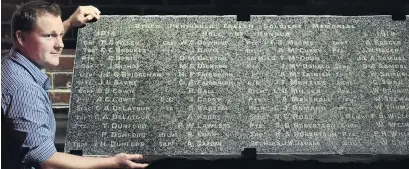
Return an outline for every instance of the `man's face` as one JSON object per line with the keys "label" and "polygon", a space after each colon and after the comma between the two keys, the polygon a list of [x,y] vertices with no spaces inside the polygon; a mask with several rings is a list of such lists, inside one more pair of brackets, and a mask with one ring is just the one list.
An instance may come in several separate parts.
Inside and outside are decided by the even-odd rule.
{"label": "man's face", "polygon": [[64,33],[64,29],[62,21],[60,16],[54,16],[50,14],[46,13],[37,18],[36,22],[33,26],[33,30],[30,32],[26,32],[22,44],[22,49],[27,58],[28,57],[40,67],[58,66],[59,62],[59,57],[61,53],[64,46],[62,39]]}

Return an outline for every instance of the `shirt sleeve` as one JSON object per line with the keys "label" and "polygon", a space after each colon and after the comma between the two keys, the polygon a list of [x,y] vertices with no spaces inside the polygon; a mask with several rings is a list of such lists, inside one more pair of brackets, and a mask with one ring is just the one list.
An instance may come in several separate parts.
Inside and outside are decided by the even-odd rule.
{"label": "shirt sleeve", "polygon": [[48,95],[44,95],[44,92],[37,88],[27,86],[17,91],[12,95],[8,113],[7,115],[13,127],[12,135],[22,144],[20,151],[23,151],[23,164],[32,164],[36,165],[40,164],[52,156],[56,151],[54,143],[54,134],[50,121],[50,113],[53,113],[48,107],[50,103],[47,100]]}

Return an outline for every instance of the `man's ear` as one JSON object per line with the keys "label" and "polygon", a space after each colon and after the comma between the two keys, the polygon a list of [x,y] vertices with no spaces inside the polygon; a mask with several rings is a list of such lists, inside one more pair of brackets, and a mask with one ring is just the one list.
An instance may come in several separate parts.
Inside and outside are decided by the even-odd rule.
{"label": "man's ear", "polygon": [[16,39],[19,44],[19,45],[24,46],[25,36],[24,32],[20,30],[18,30],[14,33],[16,34]]}

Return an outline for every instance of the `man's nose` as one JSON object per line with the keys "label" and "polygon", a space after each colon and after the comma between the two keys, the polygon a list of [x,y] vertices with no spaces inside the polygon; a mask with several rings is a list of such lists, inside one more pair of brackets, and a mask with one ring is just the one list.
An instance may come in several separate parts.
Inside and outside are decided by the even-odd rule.
{"label": "man's nose", "polygon": [[57,37],[56,40],[55,47],[58,48],[64,48],[63,38],[60,36],[61,37]]}

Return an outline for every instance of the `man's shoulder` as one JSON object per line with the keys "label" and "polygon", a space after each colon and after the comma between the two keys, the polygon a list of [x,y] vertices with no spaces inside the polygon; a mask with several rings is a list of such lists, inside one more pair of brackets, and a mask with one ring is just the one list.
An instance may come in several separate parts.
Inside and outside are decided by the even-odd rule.
{"label": "man's shoulder", "polygon": [[17,63],[12,60],[13,59],[7,58],[2,58],[1,69],[1,75],[2,79],[1,84],[2,91],[6,91],[8,93],[18,90],[25,89],[35,89],[39,88],[36,86],[38,86],[34,80],[31,76],[29,72]]}

